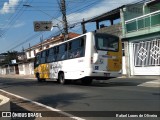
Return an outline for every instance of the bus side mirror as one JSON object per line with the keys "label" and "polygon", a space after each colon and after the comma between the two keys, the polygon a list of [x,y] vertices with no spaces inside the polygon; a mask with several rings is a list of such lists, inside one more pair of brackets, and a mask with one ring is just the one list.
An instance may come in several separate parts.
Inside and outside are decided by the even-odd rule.
{"label": "bus side mirror", "polygon": [[93,63],[96,63],[98,60],[98,53],[94,53],[93,56]]}

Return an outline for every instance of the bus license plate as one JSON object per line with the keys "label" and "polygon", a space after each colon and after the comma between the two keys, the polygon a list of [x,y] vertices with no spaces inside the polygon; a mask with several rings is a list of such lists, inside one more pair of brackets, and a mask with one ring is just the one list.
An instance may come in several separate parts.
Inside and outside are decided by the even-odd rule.
{"label": "bus license plate", "polygon": [[104,73],[104,76],[109,77],[110,75],[110,73]]}

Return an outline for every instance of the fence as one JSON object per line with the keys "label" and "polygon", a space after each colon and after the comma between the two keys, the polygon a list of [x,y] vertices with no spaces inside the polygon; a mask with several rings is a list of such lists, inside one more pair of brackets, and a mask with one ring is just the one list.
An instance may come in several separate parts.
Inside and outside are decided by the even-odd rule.
{"label": "fence", "polygon": [[142,42],[138,43],[134,43],[133,45],[134,57],[134,66],[138,67],[143,66],[160,66],[160,38],[158,39],[154,39],[156,40]]}
{"label": "fence", "polygon": [[144,29],[149,28],[160,25],[160,10],[158,11],[144,15],[136,18],[130,19],[132,20],[125,21],[126,27],[126,31],[127,33],[140,30]]}

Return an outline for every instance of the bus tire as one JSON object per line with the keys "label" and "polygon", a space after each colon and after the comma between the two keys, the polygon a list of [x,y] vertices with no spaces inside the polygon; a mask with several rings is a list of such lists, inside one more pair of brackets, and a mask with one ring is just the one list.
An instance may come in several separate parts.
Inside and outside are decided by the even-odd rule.
{"label": "bus tire", "polygon": [[39,73],[36,73],[37,80],[38,82],[42,82],[46,80],[44,79],[42,79],[41,80],[40,75]]}
{"label": "bus tire", "polygon": [[92,83],[92,79],[87,78],[89,79],[86,78],[84,79],[82,79],[81,82],[83,85],[90,85]]}
{"label": "bus tire", "polygon": [[60,84],[65,84],[66,82],[65,77],[63,72],[60,72],[58,78]]}
{"label": "bus tire", "polygon": [[38,76],[37,75],[37,80],[38,82],[42,82],[43,80]]}

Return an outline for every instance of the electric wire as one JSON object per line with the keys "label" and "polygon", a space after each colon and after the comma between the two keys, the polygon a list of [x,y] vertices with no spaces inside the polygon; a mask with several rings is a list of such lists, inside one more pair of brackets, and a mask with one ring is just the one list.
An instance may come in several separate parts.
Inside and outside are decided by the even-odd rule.
{"label": "electric wire", "polygon": [[[90,7],[95,4],[96,4],[97,0],[93,1],[95,0],[86,0],[87,1],[92,2],[86,5],[87,4],[85,4],[82,6],[77,7],[76,9],[74,8],[69,9],[67,12],[71,14],[72,13],[79,12],[83,11],[89,7]],[[82,20],[80,19],[81,20],[69,23],[68,28],[69,26],[69,30],[75,31],[79,31],[80,28],[79,28],[81,24],[80,24]],[[38,33],[36,34],[31,36],[26,39],[24,39],[26,40],[22,42],[15,46],[10,49],[11,50],[12,50],[27,42],[32,40],[37,37],[43,34],[44,33]],[[70,7],[70,4],[76,4],[79,2],[80,3],[85,3],[85,1],[85,0],[78,1],[77,2],[72,0],[68,0],[67,4],[67,7]],[[60,30],[53,31],[55,32],[53,33],[48,37],[53,37],[51,36],[61,33],[61,27],[60,25]],[[71,16],[69,16],[67,17],[69,21],[74,20],[75,17]],[[61,10],[59,9],[56,15],[56,18],[57,19],[60,14],[60,11]],[[57,0],[57,3],[59,7],[60,8],[60,5],[59,0]],[[59,22],[56,24],[60,24],[63,22],[58,19]],[[55,17],[54,17],[50,15],[47,16],[49,16],[53,18],[54,20],[55,18]],[[43,4],[44,3],[46,2],[39,2]],[[78,28],[77,30],[72,28]],[[41,12],[45,13],[44,12],[44,11],[42,10]],[[68,3],[69,1],[70,3],[69,5]],[[32,3],[37,3],[35,2],[34,2]],[[30,10],[33,11],[33,10],[34,9]],[[46,10],[48,9],[43,9]],[[17,9],[19,9],[18,7]],[[27,11],[26,9],[25,11]],[[47,12],[46,16],[47,14],[48,14]]]}

